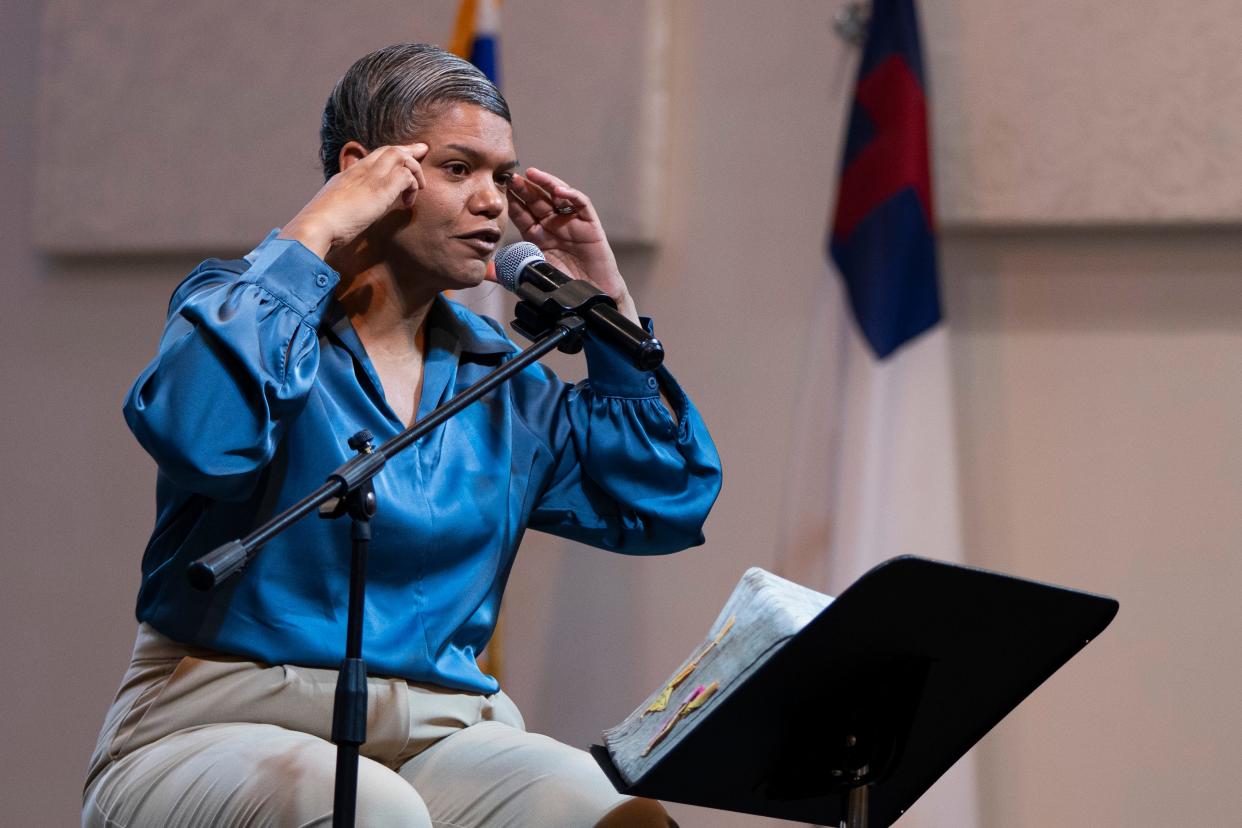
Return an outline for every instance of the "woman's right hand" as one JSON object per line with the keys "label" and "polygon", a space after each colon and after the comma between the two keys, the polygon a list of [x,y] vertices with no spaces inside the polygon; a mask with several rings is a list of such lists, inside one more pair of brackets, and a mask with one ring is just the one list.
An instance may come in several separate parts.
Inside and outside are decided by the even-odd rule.
{"label": "woman's right hand", "polygon": [[386,146],[368,153],[355,141],[344,146],[344,168],[331,178],[282,230],[278,238],[296,240],[324,259],[333,248],[348,244],[379,219],[395,209],[409,209],[413,206],[419,189],[426,185],[420,163],[429,150],[428,145],[420,143],[400,146]]}

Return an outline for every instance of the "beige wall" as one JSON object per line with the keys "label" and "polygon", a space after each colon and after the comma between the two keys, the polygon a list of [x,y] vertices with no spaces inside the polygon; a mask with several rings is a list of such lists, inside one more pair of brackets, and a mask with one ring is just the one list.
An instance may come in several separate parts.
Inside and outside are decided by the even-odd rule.
{"label": "beige wall", "polygon": [[1242,582],[1242,370],[1242,239],[1236,229],[980,235],[951,238],[946,246],[949,305],[955,324],[955,363],[968,551],[972,563],[1114,595],[1122,605],[1111,628],[984,740],[987,825],[1236,825],[1232,788],[1242,764],[1242,714],[1236,701],[1242,680],[1242,617],[1236,597]]}
{"label": "beige wall", "polygon": [[[985,826],[1222,825],[1236,823],[1231,782],[1242,769],[1240,684],[1242,510],[1242,246],[1236,230],[1219,227],[948,233],[943,258],[953,351],[967,551],[972,564],[1116,595],[1123,609],[1112,627],[983,741],[982,810]],[[623,715],[697,641],[745,565],[771,565],[787,462],[803,437],[789,431],[788,399],[817,372],[797,356],[825,270],[819,246],[831,195],[849,63],[827,28],[836,5],[807,0],[775,4],[675,2],[663,244],[653,251],[622,251],[622,261],[644,308],[654,309],[674,367],[707,417],[726,463],[726,489],[708,525],[708,546],[657,561],[624,559],[531,537],[508,596],[507,682],[533,725],[580,744]],[[118,415],[123,391],[154,348],[167,293],[197,256],[47,259],[33,252],[29,217],[38,5],[8,7],[0,51],[0,131],[5,159],[0,186],[0,238],[5,244],[0,463],[4,553],[0,584],[4,760],[0,788],[6,825],[73,824],[82,768],[129,647],[138,560],[153,514],[152,469]],[[757,821],[682,811],[685,825],[753,825]]]}

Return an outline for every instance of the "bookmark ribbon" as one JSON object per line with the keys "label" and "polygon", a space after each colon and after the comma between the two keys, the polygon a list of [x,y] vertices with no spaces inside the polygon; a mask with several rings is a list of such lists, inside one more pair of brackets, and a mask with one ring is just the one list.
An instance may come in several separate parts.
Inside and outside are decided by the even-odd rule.
{"label": "bookmark ribbon", "polygon": [[699,709],[711,698],[718,689],[718,682],[714,681],[709,686],[698,685],[683,702],[676,712],[665,721],[657,733],[642,752],[641,756],[646,756],[672,731],[677,722]]}
{"label": "bookmark ribbon", "polygon": [[664,688],[648,708],[644,711],[644,715],[649,713],[662,712],[667,708],[673,693],[694,671],[705,656],[719,644],[734,624],[735,616],[730,616],[714,640],[704,647]]}

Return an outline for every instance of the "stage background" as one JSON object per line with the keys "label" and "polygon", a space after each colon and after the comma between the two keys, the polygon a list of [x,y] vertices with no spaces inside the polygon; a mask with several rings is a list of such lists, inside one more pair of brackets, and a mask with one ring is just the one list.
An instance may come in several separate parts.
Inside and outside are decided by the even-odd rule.
{"label": "stage background", "polygon": [[[940,165],[939,194],[947,207],[942,266],[953,360],[965,541],[971,564],[1118,596],[1123,609],[1113,626],[980,744],[983,826],[1222,825],[1236,822],[1233,785],[1242,768],[1241,680],[1242,502],[1242,269],[1239,90],[1231,47],[1242,35],[1242,16],[1231,3],[990,3],[944,0],[925,7]],[[836,301],[820,243],[834,193],[838,144],[854,58],[830,27],[839,2],[608,4],[615,16],[658,14],[664,23],[666,120],[641,141],[659,139],[659,225],[651,242],[625,244],[618,256],[643,309],[656,314],[672,366],[708,419],[726,465],[725,491],[707,526],[708,545],[668,558],[637,561],[530,535],[507,596],[506,683],[534,728],[582,745],[625,714],[695,645],[746,565],[772,566],[786,507],[789,462],[820,438],[788,427],[801,382],[816,382],[821,357],[806,352],[818,302]],[[2,325],[0,634],[3,759],[0,794],[8,825],[74,825],[84,764],[131,647],[138,561],[153,518],[153,466],[126,431],[118,407],[129,383],[153,353],[170,289],[203,256],[243,253],[249,238],[206,249],[48,252],[57,213],[71,214],[97,193],[88,168],[51,202],[37,197],[38,168],[79,167],[39,130],[40,93],[74,55],[45,52],[44,4],[9,3],[0,42],[0,240],[4,244]],[[250,65],[206,64],[202,72],[262,72],[265,50],[300,50],[308,74],[332,76],[344,67],[316,64],[316,46],[337,34],[308,27],[311,18],[342,26],[344,15],[299,15],[299,5],[249,4],[263,25],[241,16],[228,34],[254,44]],[[226,156],[164,143],[159,112],[132,118],[103,141],[129,141],[175,157],[189,180],[252,161],[244,128]],[[588,30],[558,28],[555,4],[509,1],[505,14],[544,26],[539,48],[555,63],[555,42],[609,37],[607,19]],[[119,67],[133,50],[187,48],[199,34],[192,26],[171,27],[157,45],[135,34],[148,18],[106,33]],[[182,209],[196,194],[148,177],[139,152],[122,197]],[[310,195],[316,184],[312,163],[298,181],[284,175],[254,182],[256,192]],[[751,826],[761,821],[675,809],[684,825]],[[64,134],[95,134],[95,125],[68,116],[45,125]],[[382,28],[418,36],[414,11]],[[312,132],[296,151],[313,153],[317,111],[299,114]],[[253,241],[289,216],[276,213],[253,228]],[[569,107],[556,128],[575,125]]]}

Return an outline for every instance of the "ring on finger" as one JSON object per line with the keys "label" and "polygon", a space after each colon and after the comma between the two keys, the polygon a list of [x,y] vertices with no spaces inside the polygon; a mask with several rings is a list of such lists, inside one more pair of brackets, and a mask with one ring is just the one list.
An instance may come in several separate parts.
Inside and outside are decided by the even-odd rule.
{"label": "ring on finger", "polygon": [[554,212],[559,215],[569,215],[575,213],[577,209],[573,204],[564,204],[554,208]]}

